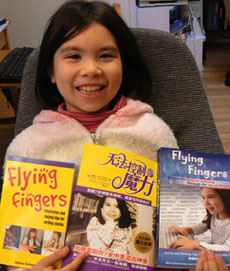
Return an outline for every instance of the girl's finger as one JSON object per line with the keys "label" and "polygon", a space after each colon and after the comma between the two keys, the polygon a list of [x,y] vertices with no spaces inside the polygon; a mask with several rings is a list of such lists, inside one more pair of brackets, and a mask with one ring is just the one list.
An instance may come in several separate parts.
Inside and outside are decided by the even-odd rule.
{"label": "girl's finger", "polygon": [[173,248],[171,249],[175,248],[175,242],[177,241],[175,241],[169,245],[169,248]]}
{"label": "girl's finger", "polygon": [[[219,270],[217,266],[217,265],[213,251],[208,250],[207,252],[206,250],[206,253],[208,261],[208,267],[209,269],[207,270],[213,271],[217,271]],[[225,270],[221,270],[219,271],[223,271]]]}
{"label": "girl's finger", "polygon": [[228,269],[223,259],[220,255],[215,255],[215,258],[218,269],[218,271],[228,271]]}
{"label": "girl's finger", "polygon": [[67,245],[60,250],[52,254],[41,259],[32,269],[32,271],[40,270],[41,269],[45,267],[51,266],[68,255],[69,251],[69,247]]}
{"label": "girl's finger", "polygon": [[76,271],[83,262],[88,258],[89,254],[90,253],[85,252],[83,253],[82,253],[69,264],[67,265],[62,269],[59,271]]}
{"label": "girl's finger", "polygon": [[199,258],[197,262],[195,271],[203,271],[203,262],[201,258]]}
{"label": "girl's finger", "polygon": [[201,251],[200,254],[200,258],[202,265],[202,269],[200,270],[205,271],[215,271],[213,270],[209,270],[207,255],[207,251]]}

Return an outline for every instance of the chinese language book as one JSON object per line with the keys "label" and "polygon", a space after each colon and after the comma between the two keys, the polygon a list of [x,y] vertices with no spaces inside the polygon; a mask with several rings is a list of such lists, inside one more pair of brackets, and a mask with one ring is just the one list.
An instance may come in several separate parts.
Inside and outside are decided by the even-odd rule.
{"label": "chinese language book", "polygon": [[0,210],[0,223],[1,227],[0,234],[0,263],[25,268],[30,268],[35,264],[43,257],[62,247],[64,244],[68,218],[69,209],[74,181],[75,165],[71,163],[52,161],[11,156],[6,163]]}
{"label": "chinese language book", "polygon": [[230,163],[230,156],[222,154],[214,154],[176,149],[161,148],[158,155],[159,161],[159,199],[157,211],[158,216],[157,231],[157,265],[162,267],[185,268],[195,268],[199,255],[201,249],[208,249],[213,250],[215,254],[220,254],[229,268],[230,264]]}
{"label": "chinese language book", "polygon": [[157,163],[146,158],[124,151],[112,148],[90,144],[86,144],[84,148],[81,164],[76,187],[70,212],[67,232],[66,243],[71,246],[72,251],[69,256],[64,260],[63,265],[67,264],[80,253],[87,250],[90,254],[89,258],[81,265],[81,270],[130,270],[134,271],[138,270],[154,270],[155,244],[156,207],[157,191]]}

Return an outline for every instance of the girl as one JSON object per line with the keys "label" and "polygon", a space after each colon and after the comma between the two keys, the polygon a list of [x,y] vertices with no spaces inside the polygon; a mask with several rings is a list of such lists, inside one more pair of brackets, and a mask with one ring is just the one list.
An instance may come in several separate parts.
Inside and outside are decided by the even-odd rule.
{"label": "girl", "polygon": [[102,2],[74,1],[64,3],[52,17],[44,35],[40,49],[37,74],[36,92],[40,102],[45,109],[34,119],[33,124],[14,139],[7,151],[7,155],[15,155],[61,161],[76,162],[81,158],[83,146],[86,142],[119,148],[139,154],[154,160],[157,160],[157,150],[161,147],[177,147],[176,139],[168,126],[158,117],[153,113],[153,109],[149,105],[126,97],[131,95],[140,98],[149,95],[151,82],[148,72],[139,52],[135,39],[127,26],[113,8]]}
{"label": "girl", "polygon": [[63,244],[60,239],[61,237],[61,232],[54,231],[51,237],[48,241],[44,243],[43,247],[50,251],[56,251],[60,250],[63,246]]}
{"label": "girl", "polygon": [[129,246],[131,239],[131,219],[129,211],[124,200],[117,199],[109,197],[102,197],[99,203],[96,214],[90,221],[87,228],[87,239],[90,247],[110,251],[122,254],[129,254]]}
{"label": "girl", "polygon": [[83,147],[86,142],[113,147],[136,153],[157,161],[157,150],[161,147],[177,147],[177,142],[170,128],[158,117],[153,113],[153,109],[149,105],[127,97],[143,98],[150,95],[151,83],[148,71],[139,52],[137,44],[130,30],[121,18],[111,6],[98,1],[80,1],[72,0],[64,3],[50,19],[41,44],[38,62],[36,89],[37,96],[44,109],[34,120],[33,124],[16,137],[8,148],[6,158],[10,155],[14,155],[59,161],[78,162],[81,158]]}
{"label": "girl", "polygon": [[10,247],[15,247],[15,246],[17,239],[14,234],[13,230],[13,226],[9,226],[9,228],[8,226],[5,233],[4,242],[4,247],[10,249],[12,248]]}
{"label": "girl", "polygon": [[21,245],[21,249],[22,248],[24,252],[25,250],[32,253],[35,253],[36,249],[40,247],[41,245],[41,244],[37,238],[36,235],[37,237],[37,230],[33,228],[31,228],[28,233],[23,240],[23,241]]}
{"label": "girl", "polygon": [[[187,228],[183,228],[175,226],[169,226],[169,232],[176,232],[182,235],[180,239],[177,240],[170,245],[171,248],[181,249],[198,250],[202,250],[206,249],[218,251],[230,251],[230,190],[224,190],[208,188],[201,188],[201,194],[203,199],[203,203],[205,207],[207,212],[207,216],[201,223]],[[210,228],[211,234],[211,243],[199,242],[200,241],[190,239],[185,235],[193,234],[197,235],[209,230]]]}

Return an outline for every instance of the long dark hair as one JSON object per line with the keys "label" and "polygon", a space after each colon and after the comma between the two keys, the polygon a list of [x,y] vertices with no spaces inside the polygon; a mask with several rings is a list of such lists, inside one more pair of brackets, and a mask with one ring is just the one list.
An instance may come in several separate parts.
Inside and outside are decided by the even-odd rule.
{"label": "long dark hair", "polygon": [[100,24],[107,28],[112,34],[115,37],[121,57],[123,71],[123,75],[121,87],[116,99],[122,94],[126,96],[129,96],[140,99],[147,97],[151,88],[151,79],[147,68],[140,54],[138,46],[132,33],[126,24],[117,13],[114,8],[107,4],[99,1],[90,2],[79,0],[72,0],[63,4],[54,14],[50,19],[41,44],[38,65],[36,84],[36,94],[41,104],[44,108],[53,109],[57,108],[58,105],[64,101],[57,88],[56,84],[52,84],[50,77],[50,72],[52,69],[54,55],[58,48],[64,43],[69,40],[94,23]]}
{"label": "long dark hair", "polygon": [[[121,215],[119,219],[118,220],[118,224],[120,228],[128,228],[131,224],[131,218],[130,213],[127,206],[125,201],[124,200],[116,199],[118,204],[118,208],[120,209]],[[105,221],[103,217],[102,216],[101,210],[107,197],[104,197],[100,199],[98,206],[97,211],[95,215],[98,219],[101,224],[104,225],[105,223]]]}
{"label": "long dark hair", "polygon": [[[37,230],[34,228],[30,228],[30,229],[27,235],[28,243],[31,238],[30,234],[32,233],[30,232],[35,232],[37,235]],[[33,245],[35,245],[36,234],[33,239]]]}
{"label": "long dark hair", "polygon": [[[30,240],[30,236],[31,232],[35,232],[37,235],[37,230],[34,228],[30,228],[29,232],[28,232],[27,236]],[[36,236],[36,235],[35,234],[35,236]],[[34,236],[34,238],[35,238],[35,237]]]}
{"label": "long dark hair", "polygon": [[[230,215],[230,190],[216,189],[215,190],[221,198],[223,201],[226,212]],[[207,214],[205,218],[202,222],[203,223],[207,224],[208,229],[210,229],[211,222],[211,218],[212,216],[208,210],[206,209]]]}
{"label": "long dark hair", "polygon": [[57,234],[59,239],[60,239],[61,235],[61,232],[54,231],[53,234]]}

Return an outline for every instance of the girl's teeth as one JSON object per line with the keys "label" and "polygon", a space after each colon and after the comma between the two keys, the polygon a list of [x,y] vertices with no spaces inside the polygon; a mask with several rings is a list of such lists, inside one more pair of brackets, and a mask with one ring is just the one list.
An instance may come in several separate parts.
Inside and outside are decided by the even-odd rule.
{"label": "girl's teeth", "polygon": [[93,93],[101,90],[102,88],[103,87],[93,86],[85,86],[83,87],[79,87],[78,90],[85,93]]}

